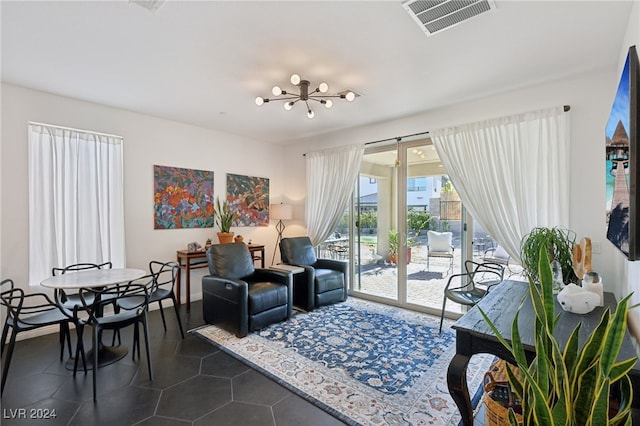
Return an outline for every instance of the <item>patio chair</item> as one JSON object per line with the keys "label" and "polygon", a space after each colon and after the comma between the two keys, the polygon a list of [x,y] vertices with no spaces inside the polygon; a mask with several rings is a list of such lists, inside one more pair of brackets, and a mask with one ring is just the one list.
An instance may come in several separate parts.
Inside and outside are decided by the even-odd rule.
{"label": "patio chair", "polygon": [[456,303],[467,306],[473,306],[479,302],[490,290],[494,286],[502,282],[504,277],[504,269],[503,265],[487,262],[479,263],[469,260],[465,261],[465,273],[455,274],[451,275],[444,290],[443,304],[441,313],[439,333],[441,333],[446,305],[447,299],[451,300]]}
{"label": "patio chair", "polygon": [[506,268],[509,273],[508,277],[509,276],[513,275],[514,272],[511,270],[510,265],[511,256],[506,252],[502,246],[497,245],[486,250],[485,251],[482,259],[484,263],[485,262],[489,262],[498,264],[502,265]]}
{"label": "patio chair", "polygon": [[444,258],[449,260],[449,266],[445,274],[446,275],[449,271],[453,272],[454,248],[452,242],[453,235],[452,232],[438,232],[429,230],[427,233],[427,271],[430,267],[430,258]]}

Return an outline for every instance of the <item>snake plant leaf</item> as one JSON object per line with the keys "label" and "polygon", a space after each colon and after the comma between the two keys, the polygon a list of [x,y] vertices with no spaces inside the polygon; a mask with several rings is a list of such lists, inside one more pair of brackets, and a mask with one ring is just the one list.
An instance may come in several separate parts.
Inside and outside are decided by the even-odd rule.
{"label": "snake plant leaf", "polygon": [[523,386],[508,363],[506,363],[506,371],[509,383],[512,389],[512,392],[516,395],[518,399],[522,400],[524,396]]}
{"label": "snake plant leaf", "polygon": [[508,413],[508,418],[511,426],[517,426],[521,423],[518,420],[514,411],[512,408],[509,408]]}
{"label": "snake plant leaf", "polygon": [[619,424],[625,417],[630,415],[631,405],[633,398],[633,390],[630,378],[628,376],[624,376],[622,380],[619,383],[619,404],[618,411],[614,417],[610,421],[611,424]]}
{"label": "snake plant leaf", "polygon": [[[547,256],[547,252],[546,247],[541,247],[540,260],[538,268],[539,280],[542,286],[553,283],[553,277],[549,260]],[[542,294],[545,312],[544,318],[547,322],[547,327],[553,327],[553,323],[555,314],[555,303],[552,289],[547,288],[543,288]],[[541,253],[544,252],[544,255]]]}
{"label": "snake plant leaf", "polygon": [[608,376],[612,366],[615,362],[621,348],[627,326],[627,304],[632,294],[630,294],[622,299],[618,304],[612,320],[611,325],[608,329],[604,342],[604,346],[602,351],[600,363],[601,363],[604,376]]}
{"label": "snake plant leaf", "polygon": [[[578,358],[578,362],[576,367],[578,374],[586,369],[593,364],[594,360],[599,359],[609,323],[610,313],[608,309],[605,309],[602,316],[599,324],[589,337],[579,353]],[[578,377],[577,375],[574,380]]]}
{"label": "snake plant leaf", "polygon": [[586,425],[589,426],[595,426],[606,425],[608,420],[610,388],[610,381],[605,378],[597,390],[591,412]]}
{"label": "snake plant leaf", "polygon": [[[481,315],[492,331],[498,340],[509,352],[513,353],[512,347],[497,329],[480,306],[477,306]],[[517,317],[517,312],[516,315]]]}
{"label": "snake plant leaf", "polygon": [[519,309],[516,313],[512,322],[511,331],[511,344],[512,348],[511,351],[517,364],[520,366],[527,366],[528,364],[526,357],[524,348],[522,343],[521,336],[519,332]]}
{"label": "snake plant leaf", "polygon": [[581,328],[582,324],[580,322],[574,329],[569,338],[565,346],[563,354],[564,364],[566,368],[567,373],[567,377],[570,383],[572,383],[575,376],[577,361],[578,357],[579,343],[579,332]]}
{"label": "snake plant leaf", "polygon": [[[536,366],[535,379],[538,384],[543,395],[549,395],[549,366],[550,362],[545,353],[541,353],[536,355]],[[544,346],[544,337],[540,334],[537,338],[536,347]]]}
{"label": "snake plant leaf", "polygon": [[637,362],[637,357],[633,357],[620,362],[613,365],[609,373],[609,377],[612,383],[615,383],[623,377],[627,375]]}
{"label": "snake plant leaf", "polygon": [[593,363],[592,365],[580,374],[579,374],[577,383],[574,386],[575,396],[574,403],[576,407],[583,407],[579,410],[575,410],[575,418],[576,424],[582,425],[586,425],[589,417],[589,413],[596,397],[596,391],[600,386],[600,367],[598,363]]}

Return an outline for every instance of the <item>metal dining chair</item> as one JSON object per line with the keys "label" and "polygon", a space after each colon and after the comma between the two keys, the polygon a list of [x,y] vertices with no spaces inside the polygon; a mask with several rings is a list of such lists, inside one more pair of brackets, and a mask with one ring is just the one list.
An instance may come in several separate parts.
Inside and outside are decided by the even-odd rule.
{"label": "metal dining chair", "polygon": [[450,276],[444,290],[443,304],[441,313],[439,333],[441,333],[447,300],[450,300],[461,305],[469,306],[473,306],[479,302],[490,290],[494,286],[502,282],[504,277],[504,267],[499,264],[486,262],[482,263],[467,260],[465,263],[465,273],[455,274]]}
{"label": "metal dining chair", "polygon": [[[112,269],[112,262],[106,262],[101,264],[87,263],[79,263],[70,265],[63,267],[52,267],[52,274],[54,276],[61,275],[70,272],[75,272],[96,269]],[[62,307],[72,310],[76,305],[81,306],[80,298],[78,293],[69,293],[62,290],[56,290],[61,293],[57,298]]]}
{"label": "metal dining chair", "polygon": [[[134,338],[132,350],[132,359],[135,360],[136,350],[140,359],[140,343],[139,326],[142,325],[144,333],[149,379],[153,380],[152,364],[150,351],[148,321],[147,317],[149,298],[149,290],[153,285],[155,278],[154,274],[150,274],[127,283],[101,289],[81,289],[79,295],[84,308],[88,314],[88,318],[83,322],[92,328],[93,374],[93,400],[97,401],[97,384],[98,356],[101,335],[104,330],[111,330],[115,332],[129,326],[134,326]],[[104,307],[112,302],[118,306],[118,310],[112,314],[105,314]]]}
{"label": "metal dining chair", "polygon": [[[27,294],[20,288],[15,287],[13,280],[5,279],[0,284],[0,302],[7,310],[7,316],[3,327],[0,353],[2,353],[4,362],[0,394],[4,391],[7,376],[11,361],[16,339],[18,333],[56,324],[60,325],[60,341],[61,349],[60,356],[61,362],[64,356],[64,345],[66,340],[71,357],[71,346],[69,324],[69,319],[45,293],[33,293]],[[4,352],[9,329],[12,329],[6,356]]]}
{"label": "metal dining chair", "polygon": [[149,303],[157,302],[159,306],[165,333],[167,329],[162,301],[169,299],[172,301],[178,324],[182,338],[184,339],[184,332],[180,317],[178,305],[174,291],[174,287],[178,273],[180,272],[180,268],[177,262],[173,261],[167,262],[149,261],[149,272],[155,277],[153,285],[151,289]]}

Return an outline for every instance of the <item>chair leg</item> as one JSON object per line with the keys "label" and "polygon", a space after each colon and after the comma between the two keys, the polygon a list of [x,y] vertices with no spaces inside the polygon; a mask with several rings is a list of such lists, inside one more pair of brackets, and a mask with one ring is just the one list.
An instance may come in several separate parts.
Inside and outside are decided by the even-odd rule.
{"label": "chair leg", "polygon": [[0,349],[0,354],[4,353],[4,350],[8,333],[9,326],[8,322],[5,321],[5,322],[2,333],[2,340],[0,343],[1,344]]}
{"label": "chair leg", "polygon": [[443,305],[441,313],[440,323],[439,334],[441,334],[443,324],[443,320],[445,312],[446,302],[447,299],[446,296],[443,299]]}
{"label": "chair leg", "polygon": [[61,348],[60,361],[63,361],[64,357],[64,347],[66,341],[68,348],[70,358],[73,354],[71,344],[70,330],[68,322],[60,324],[60,340]]}
{"label": "chair leg", "polygon": [[147,361],[149,373],[149,380],[153,382],[153,377],[152,364],[150,352],[149,333],[147,313],[146,314],[146,310],[143,315],[143,323],[145,339],[145,344],[147,357]]}
{"label": "chair leg", "polygon": [[87,373],[86,358],[85,349],[84,351],[83,333],[84,327],[80,324],[76,326],[77,338],[76,350],[75,357],[73,375],[75,377],[77,371],[78,363],[80,356],[82,356],[83,367],[85,374]]}
{"label": "chair leg", "polygon": [[162,300],[158,300],[159,307],[162,320],[165,333],[167,330],[165,316],[163,311]]}
{"label": "chair leg", "polygon": [[93,355],[93,366],[92,370],[93,380],[93,398],[94,402],[97,401],[97,377],[98,363],[99,341],[99,337],[100,331],[98,326],[94,324],[93,329],[93,341],[92,345]]}
{"label": "chair leg", "polygon": [[174,295],[172,295],[172,299],[175,312],[181,335],[182,339],[184,339],[185,338],[183,328],[180,317],[178,305]]}
{"label": "chair leg", "polygon": [[10,364],[15,344],[17,332],[14,326],[12,332],[7,350],[7,354],[4,357],[5,364],[3,369],[1,386],[0,391],[1,396],[4,390]]}
{"label": "chair leg", "polygon": [[135,361],[135,357],[136,351],[137,350],[139,358],[141,356],[139,340],[139,327],[137,321],[134,325],[134,332],[132,350],[132,360]]}

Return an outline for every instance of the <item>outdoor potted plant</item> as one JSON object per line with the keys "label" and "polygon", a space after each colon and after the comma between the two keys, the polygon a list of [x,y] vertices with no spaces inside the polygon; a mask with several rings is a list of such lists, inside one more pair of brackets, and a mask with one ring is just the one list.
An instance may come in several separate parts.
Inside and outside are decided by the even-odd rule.
{"label": "outdoor potted plant", "polygon": [[[617,362],[627,327],[630,294],[621,300],[613,314],[606,308],[599,324],[587,338],[583,345],[579,345],[580,324],[573,331],[563,349],[553,334],[557,321],[553,291],[553,280],[547,247],[543,245],[540,250],[537,276],[540,286],[534,284],[530,277],[529,291],[535,314],[535,346],[536,356],[529,366],[519,332],[517,312],[511,326],[511,343],[507,342],[480,307],[481,313],[498,339],[516,361],[519,372],[517,376],[507,363],[506,370],[510,386],[522,404],[522,419],[517,418],[513,408],[509,408],[508,414],[510,425],[600,425],[631,424],[631,401],[632,385],[628,374],[637,361],[636,356]],[[618,389],[617,406],[612,407],[610,398],[612,389]]]}
{"label": "outdoor potted plant", "polygon": [[220,244],[231,243],[233,240],[234,233],[229,230],[238,213],[229,211],[227,201],[221,202],[218,196],[216,200],[214,212],[214,219],[216,224],[220,230],[217,234]]}
{"label": "outdoor potted plant", "polygon": [[[399,235],[397,230],[389,230],[389,261],[392,263],[397,264],[398,258],[399,239]],[[413,241],[409,238],[407,242],[408,247],[407,248],[407,264],[411,263],[411,246],[413,245]]]}
{"label": "outdoor potted plant", "polygon": [[559,227],[547,228],[549,227],[536,227],[528,234],[522,240],[520,256],[524,274],[531,281],[536,282],[538,277],[538,267],[540,255],[540,249],[545,246],[547,253],[547,258],[551,261],[557,260],[561,266],[564,283],[578,282],[578,280],[573,270],[573,247],[576,239],[576,235],[573,231]]}

